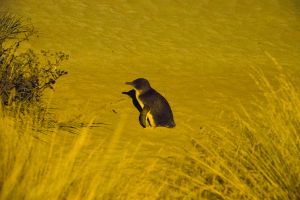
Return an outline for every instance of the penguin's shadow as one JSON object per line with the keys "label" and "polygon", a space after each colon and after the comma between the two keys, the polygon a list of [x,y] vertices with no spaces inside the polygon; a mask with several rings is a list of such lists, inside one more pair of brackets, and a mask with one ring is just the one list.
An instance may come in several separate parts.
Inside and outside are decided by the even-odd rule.
{"label": "penguin's shadow", "polygon": [[132,99],[132,102],[136,109],[140,112],[142,111],[142,109],[136,98],[136,93],[134,89],[131,90],[127,92],[122,92],[122,94],[124,94],[128,96]]}

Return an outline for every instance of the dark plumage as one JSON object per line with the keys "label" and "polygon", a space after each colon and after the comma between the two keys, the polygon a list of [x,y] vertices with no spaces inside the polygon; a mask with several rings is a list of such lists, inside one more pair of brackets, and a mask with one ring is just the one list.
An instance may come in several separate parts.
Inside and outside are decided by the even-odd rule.
{"label": "dark plumage", "polygon": [[175,123],[173,118],[173,114],[169,104],[165,98],[150,86],[150,84],[146,79],[142,78],[138,78],[132,82],[126,82],[126,84],[133,86],[136,92],[136,98],[141,108],[139,119],[142,126],[145,127],[149,124],[149,126],[156,127],[161,126],[170,128],[175,127]]}

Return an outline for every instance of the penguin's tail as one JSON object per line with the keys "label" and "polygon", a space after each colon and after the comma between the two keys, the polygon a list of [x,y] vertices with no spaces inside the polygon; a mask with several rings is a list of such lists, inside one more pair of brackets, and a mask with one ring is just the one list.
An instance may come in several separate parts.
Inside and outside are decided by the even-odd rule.
{"label": "penguin's tail", "polygon": [[174,121],[171,121],[168,125],[167,127],[170,128],[174,128],[176,125]]}

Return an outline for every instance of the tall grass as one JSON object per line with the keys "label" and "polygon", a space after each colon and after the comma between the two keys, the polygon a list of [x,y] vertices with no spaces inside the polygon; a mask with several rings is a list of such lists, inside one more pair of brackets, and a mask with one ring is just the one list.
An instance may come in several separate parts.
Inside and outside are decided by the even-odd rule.
{"label": "tall grass", "polygon": [[89,146],[92,142],[89,126],[79,129],[76,134],[72,133],[63,132],[59,129],[52,129],[47,131],[34,126],[41,126],[33,122],[29,115],[26,122],[23,117],[21,125],[15,118],[3,115],[0,118],[0,200],[26,199],[31,200],[47,199],[52,200],[61,199],[65,200],[86,199],[140,199],[150,195],[149,190],[156,186],[150,183],[149,178],[156,160],[144,169],[140,169],[136,171],[129,169],[137,166],[135,159],[136,154],[139,150],[141,145],[138,145],[134,152],[129,152],[125,149],[121,156],[114,154],[118,144],[120,135],[124,130],[125,118],[121,118],[120,123],[115,131],[96,146]]}
{"label": "tall grass", "polygon": [[289,77],[283,70],[274,57],[266,52],[266,54],[275,65],[278,73],[275,79],[271,81],[264,75],[263,71],[257,68],[253,68],[251,75],[254,81],[264,96],[253,102],[253,106],[249,109],[243,106],[234,109],[240,112],[231,112],[231,117],[234,123],[230,124],[218,124],[201,131],[198,136],[193,139],[194,149],[187,152],[187,155],[182,156],[177,156],[175,161],[171,162],[172,167],[164,181],[166,184],[164,191],[161,195],[171,199],[177,198],[186,199],[289,199],[293,200],[300,199],[300,107],[299,88],[295,88]]}
{"label": "tall grass", "polygon": [[[88,138],[87,130],[83,129],[79,137],[75,141],[71,141],[72,145],[64,146],[64,142],[58,142],[58,138],[57,131],[50,135],[44,135],[42,140],[38,133],[34,134],[30,125],[18,129],[15,120],[5,117],[0,119],[0,127],[1,131],[0,138],[0,150],[1,154],[0,161],[0,199],[82,199],[92,193],[94,188],[90,186],[90,182],[95,178],[90,170],[85,169],[86,165],[80,164],[77,166],[76,162],[83,163],[88,161],[88,158],[78,161],[78,156],[79,152],[83,147]],[[46,142],[42,141],[46,138]]]}
{"label": "tall grass", "polygon": [[[279,72],[277,78],[271,82],[266,77],[260,69],[253,68],[252,78],[263,94],[253,105],[250,109],[244,106],[237,107],[235,112],[230,113],[233,123],[225,124],[216,124],[201,130],[192,140],[193,148],[180,155],[170,152],[168,156],[158,153],[162,159],[154,158],[145,169],[135,169],[137,163],[135,156],[142,144],[138,145],[134,152],[124,152],[116,165],[112,166],[109,160],[118,144],[121,134],[125,131],[123,118],[114,133],[97,146],[89,147],[91,139],[88,127],[82,129],[76,134],[66,134],[57,129],[49,134],[37,132],[29,117],[28,122],[21,125],[13,118],[2,115],[0,119],[0,200],[27,199],[151,199],[279,199],[300,199],[300,103],[299,92],[280,66],[271,55],[266,54],[276,65]],[[100,172],[99,168],[105,171]]]}

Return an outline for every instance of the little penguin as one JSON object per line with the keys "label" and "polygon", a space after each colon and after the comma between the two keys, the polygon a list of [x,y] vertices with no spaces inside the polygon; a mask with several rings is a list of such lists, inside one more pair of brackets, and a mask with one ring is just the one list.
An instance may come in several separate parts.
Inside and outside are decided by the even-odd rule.
{"label": "little penguin", "polygon": [[153,127],[166,127],[171,128],[175,127],[175,124],[172,111],[170,106],[166,99],[159,93],[151,87],[149,81],[143,78],[139,78],[131,82],[126,82],[127,85],[132,85],[135,91],[136,98],[142,109],[140,113],[139,119],[140,123],[144,128],[148,126]]}

